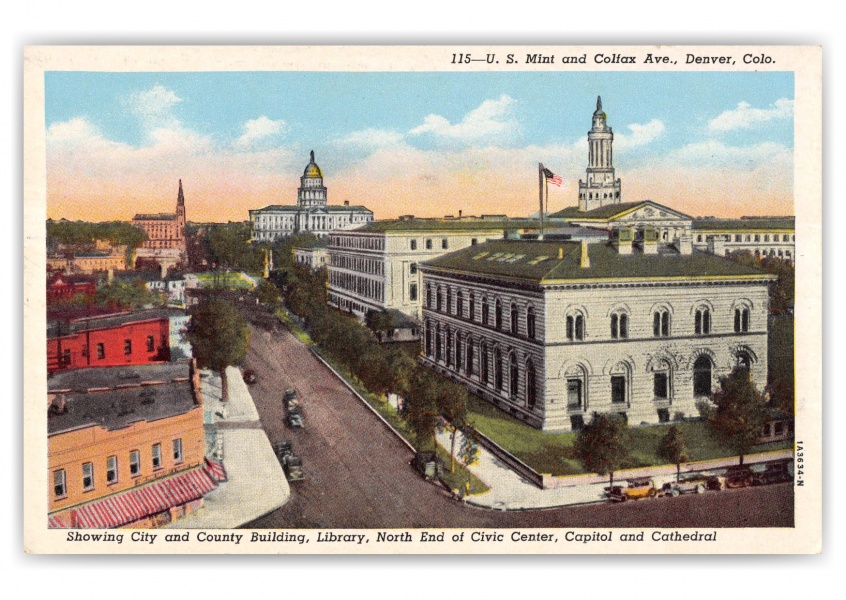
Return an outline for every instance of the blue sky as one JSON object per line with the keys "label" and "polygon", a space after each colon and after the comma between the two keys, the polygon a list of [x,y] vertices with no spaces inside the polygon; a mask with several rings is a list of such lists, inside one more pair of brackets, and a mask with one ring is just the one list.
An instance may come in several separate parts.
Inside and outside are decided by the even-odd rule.
{"label": "blue sky", "polygon": [[[569,192],[556,199],[562,206],[576,203],[573,194],[587,160],[586,136],[597,95],[601,95],[615,138],[615,164],[626,190],[699,214],[705,202],[718,203],[712,213],[750,212],[744,204],[719,211],[745,177],[761,178],[750,189],[766,185],[783,213],[792,199],[793,73],[619,72],[386,73],[271,72],[144,73],[51,72],[46,74],[46,123],[48,130],[48,197],[51,215],[74,211],[86,190],[68,190],[73,181],[86,182],[89,195],[123,188],[130,196],[170,204],[171,178],[182,177],[203,194],[196,205],[207,220],[245,218],[247,209],[270,203],[290,203],[309,150],[314,149],[330,185],[353,203],[368,205],[384,218],[400,213],[396,198],[441,210],[443,194],[460,197],[469,210],[526,214],[521,197],[532,197],[533,170],[539,160],[567,179]],[[484,191],[485,201],[468,196],[479,193],[478,181],[498,182]],[[404,168],[413,183],[391,180]],[[50,170],[60,173],[50,188]],[[224,170],[228,181],[212,181]],[[773,168],[782,173],[775,184]],[[655,177],[667,180],[655,187]]]}

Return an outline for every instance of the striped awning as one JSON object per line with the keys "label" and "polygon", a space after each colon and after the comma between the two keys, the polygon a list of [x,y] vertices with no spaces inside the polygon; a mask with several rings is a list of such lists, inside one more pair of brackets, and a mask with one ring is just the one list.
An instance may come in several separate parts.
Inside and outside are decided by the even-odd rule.
{"label": "striped awning", "polygon": [[[87,504],[72,511],[74,528],[96,528],[101,529],[119,527],[200,498],[217,487],[216,481],[202,468],[196,468],[189,471],[131,490]],[[49,527],[54,527],[52,518]]]}
{"label": "striped awning", "polygon": [[68,528],[69,526],[64,523],[58,516],[54,515],[48,515],[48,527],[52,529],[57,528]]}
{"label": "striped awning", "polygon": [[205,460],[205,468],[209,475],[217,482],[222,482],[227,481],[227,475],[224,466],[221,462],[214,461],[207,458]]}

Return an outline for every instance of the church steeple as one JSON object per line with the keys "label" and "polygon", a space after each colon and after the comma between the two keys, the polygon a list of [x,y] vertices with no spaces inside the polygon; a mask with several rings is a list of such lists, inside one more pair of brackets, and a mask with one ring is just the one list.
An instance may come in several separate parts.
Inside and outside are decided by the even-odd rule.
{"label": "church steeple", "polygon": [[184,206],[184,195],[183,191],[182,182],[180,178],[179,180],[178,197],[177,202],[177,206]]}
{"label": "church steeple", "polygon": [[186,222],[185,201],[183,190],[182,182],[180,177],[179,181],[178,194],[176,210],[176,216],[181,233],[180,235],[184,235],[184,230]]}

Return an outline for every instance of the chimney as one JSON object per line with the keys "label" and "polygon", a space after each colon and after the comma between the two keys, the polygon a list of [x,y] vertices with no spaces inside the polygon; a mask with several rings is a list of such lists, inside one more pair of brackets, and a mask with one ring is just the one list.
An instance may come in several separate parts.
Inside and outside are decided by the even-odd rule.
{"label": "chimney", "polygon": [[632,244],[634,237],[634,231],[629,228],[620,228],[613,231],[613,245],[620,255],[632,255]]}
{"label": "chimney", "polygon": [[344,202],[344,206],[349,206],[349,200],[345,200]]}
{"label": "chimney", "polygon": [[587,240],[581,240],[581,253],[580,268],[590,268],[590,259],[588,249],[588,244]]}
{"label": "chimney", "polygon": [[709,252],[718,256],[725,256],[725,242],[722,236],[709,236],[707,240],[708,244],[708,250]]}
{"label": "chimney", "polygon": [[458,211],[459,218],[460,220],[463,214],[463,210],[459,209],[461,210]]}
{"label": "chimney", "polygon": [[678,242],[678,250],[681,255],[688,255],[692,254],[693,247],[692,240],[692,236],[689,231],[680,235]]}
{"label": "chimney", "polygon": [[657,254],[658,248],[658,233],[656,229],[650,227],[644,228],[643,241],[643,254]]}

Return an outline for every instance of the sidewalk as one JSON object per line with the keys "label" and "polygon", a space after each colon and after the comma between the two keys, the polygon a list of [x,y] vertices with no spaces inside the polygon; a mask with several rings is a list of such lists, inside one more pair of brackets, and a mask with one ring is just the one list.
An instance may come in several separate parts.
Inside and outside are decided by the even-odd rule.
{"label": "sidewalk", "polygon": [[168,528],[183,529],[212,528],[236,528],[284,505],[290,497],[290,488],[265,432],[260,426],[258,413],[238,368],[229,366],[227,373],[229,401],[225,404],[220,401],[221,389],[219,375],[204,370],[201,382],[208,435],[210,428],[223,442],[223,461],[228,480],[220,483],[219,487],[205,496],[203,510],[169,524]]}
{"label": "sidewalk", "polygon": [[[480,456],[476,463],[467,468],[490,488],[488,492],[468,497],[466,503],[482,507],[503,510],[537,509],[604,501],[604,489],[608,484],[608,477],[603,477],[599,482],[578,484],[579,477],[573,478],[573,485],[542,489],[525,480],[486,450],[480,447]],[[663,466],[615,472],[615,480],[621,480],[629,477],[652,476],[657,487],[674,480],[676,471],[675,466]],[[695,469],[703,471],[738,463],[736,459],[729,458],[697,463],[693,465],[683,465],[682,471]],[[793,457],[792,451],[782,451],[763,455],[754,455],[746,457],[746,464],[781,458]],[[437,442],[449,453],[451,433],[444,431],[436,434]],[[456,437],[456,449],[461,444],[461,432]],[[586,478],[596,479],[593,475]]]}

